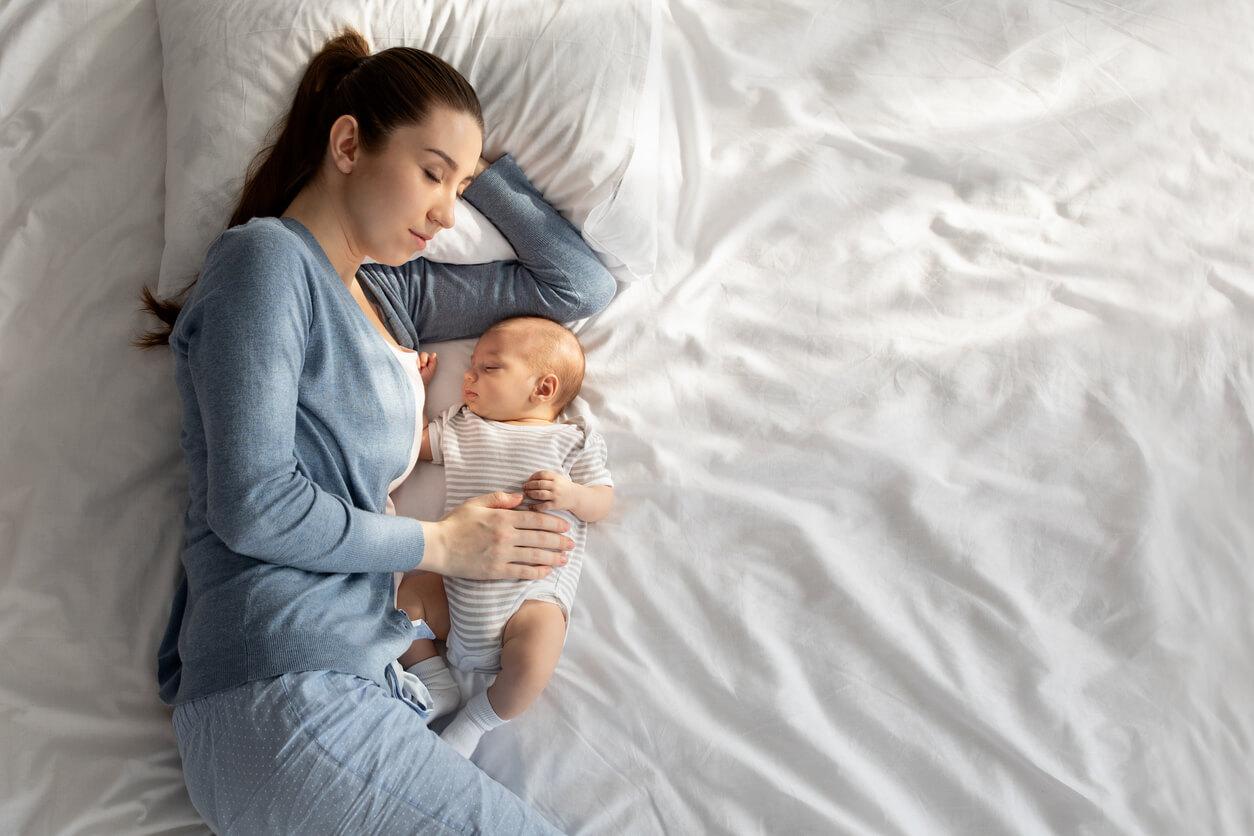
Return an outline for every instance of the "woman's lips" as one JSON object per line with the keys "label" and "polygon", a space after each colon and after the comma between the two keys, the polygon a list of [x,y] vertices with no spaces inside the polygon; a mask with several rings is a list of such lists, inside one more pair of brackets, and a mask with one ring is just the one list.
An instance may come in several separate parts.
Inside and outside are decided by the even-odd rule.
{"label": "woman's lips", "polygon": [[422,250],[426,248],[427,244],[430,240],[430,236],[425,236],[410,229],[409,231],[417,249]]}

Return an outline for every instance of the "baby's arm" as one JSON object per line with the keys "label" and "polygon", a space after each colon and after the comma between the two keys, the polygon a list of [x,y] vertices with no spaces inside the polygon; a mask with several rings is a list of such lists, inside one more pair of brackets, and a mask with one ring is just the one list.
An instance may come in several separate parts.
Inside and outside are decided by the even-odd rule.
{"label": "baby's arm", "polygon": [[433,461],[432,448],[430,438],[430,422],[424,419],[424,423],[422,432],[420,449],[418,457],[420,461]]}
{"label": "baby's arm", "polygon": [[537,471],[524,483],[523,488],[527,497],[536,501],[533,511],[568,510],[583,522],[596,522],[609,515],[613,502],[613,487],[608,485],[579,485],[562,474],[551,471]]}
{"label": "baby's arm", "polygon": [[[421,352],[416,361],[424,386],[429,386],[434,376],[438,363],[438,359],[435,353]],[[429,422],[424,415],[424,420],[419,454],[418,459],[422,461],[433,461],[429,432]]]}

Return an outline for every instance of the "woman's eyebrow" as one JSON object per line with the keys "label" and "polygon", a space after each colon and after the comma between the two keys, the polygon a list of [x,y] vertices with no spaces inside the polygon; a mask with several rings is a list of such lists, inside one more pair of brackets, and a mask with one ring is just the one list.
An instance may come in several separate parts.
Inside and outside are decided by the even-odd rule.
{"label": "woman's eyebrow", "polygon": [[[440,149],[432,147],[429,147],[423,150],[436,154],[442,158],[453,171],[458,170],[458,166],[452,158],[447,153]],[[471,180],[471,176],[467,176],[464,180]]]}

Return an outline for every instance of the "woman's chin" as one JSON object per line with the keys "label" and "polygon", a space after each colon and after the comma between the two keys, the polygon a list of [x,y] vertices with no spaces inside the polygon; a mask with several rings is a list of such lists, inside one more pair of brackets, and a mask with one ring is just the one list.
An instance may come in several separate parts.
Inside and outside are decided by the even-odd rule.
{"label": "woman's chin", "polygon": [[409,253],[400,252],[386,255],[372,255],[371,257],[374,261],[387,266],[398,267],[409,262],[421,255],[420,251],[407,252]]}

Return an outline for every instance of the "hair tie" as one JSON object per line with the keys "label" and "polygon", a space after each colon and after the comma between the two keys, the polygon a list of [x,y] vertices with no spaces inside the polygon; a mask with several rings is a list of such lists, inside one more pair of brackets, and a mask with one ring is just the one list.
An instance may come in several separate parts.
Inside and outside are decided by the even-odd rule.
{"label": "hair tie", "polygon": [[341,85],[356,72],[361,65],[371,56],[366,55],[355,58],[347,67],[336,79],[334,83],[337,89]]}

